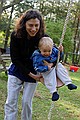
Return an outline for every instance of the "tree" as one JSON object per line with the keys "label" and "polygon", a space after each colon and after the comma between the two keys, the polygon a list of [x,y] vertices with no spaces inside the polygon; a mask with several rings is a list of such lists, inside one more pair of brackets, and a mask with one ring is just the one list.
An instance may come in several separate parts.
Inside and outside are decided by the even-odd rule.
{"label": "tree", "polygon": [[[48,21],[46,23],[46,30],[48,31],[46,31],[48,34],[53,40],[55,44],[59,45],[60,44],[60,40],[62,33],[64,22],[60,20],[56,21],[58,22]],[[72,36],[73,32],[71,28],[70,29],[70,25],[68,25],[67,28],[63,42],[64,50],[65,53],[70,51],[71,53],[73,49],[72,39]]]}
{"label": "tree", "polygon": [[10,26],[12,17],[13,9],[14,11],[14,6],[13,4],[11,11],[10,17],[8,23],[6,31],[5,43],[4,44],[4,49],[8,48],[7,47],[8,38],[10,33]]}
{"label": "tree", "polygon": [[[74,17],[75,15],[74,20],[74,38],[73,36],[74,42],[74,46],[73,53],[77,53],[75,54],[77,54],[79,50],[80,45],[80,41],[79,36],[80,38],[79,33],[80,35],[79,31],[80,23],[80,0],[77,2],[75,2],[74,7],[75,8],[74,11]],[[77,55],[75,60],[75,55],[73,54],[72,61],[72,62],[74,65],[77,61]]]}
{"label": "tree", "polygon": [[9,5],[4,5],[6,4],[6,0],[1,0],[0,3],[0,18],[1,16],[1,15],[4,10],[9,8],[17,4],[18,4],[24,0],[13,0],[12,3],[11,1]]}
{"label": "tree", "polygon": [[[10,26],[11,26],[12,15],[13,11],[16,11],[18,9],[19,10],[19,14],[18,15],[19,16],[19,14],[21,13],[20,10],[22,10],[22,12],[26,9],[26,4],[27,4],[27,6],[30,6],[30,5],[28,5],[29,2],[27,2],[27,0],[26,0],[22,2],[22,0],[13,0],[10,4],[5,6],[6,1],[1,1],[1,19],[0,20],[2,21],[0,23],[3,23],[0,26],[1,29],[0,30],[3,30],[5,32],[5,43],[4,43],[4,47],[6,49],[7,46],[8,40],[9,39],[9,35],[10,35]],[[6,12],[6,11],[8,8],[11,8],[11,12],[10,9],[8,10],[8,12]],[[8,17],[6,19],[4,19],[4,16],[7,16],[8,15]],[[5,11],[6,15],[4,15],[4,11]],[[5,29],[4,26],[8,26]],[[28,7],[28,10],[30,7]],[[9,14],[6,14],[9,13]],[[3,25],[3,28],[2,25]],[[20,3],[22,3],[20,4]],[[16,8],[18,8],[16,9]],[[19,4],[18,4],[19,3]],[[24,6],[25,6],[25,7]],[[22,9],[21,8],[22,8]],[[4,20],[5,20],[5,21]],[[4,21],[4,22],[3,22]]]}

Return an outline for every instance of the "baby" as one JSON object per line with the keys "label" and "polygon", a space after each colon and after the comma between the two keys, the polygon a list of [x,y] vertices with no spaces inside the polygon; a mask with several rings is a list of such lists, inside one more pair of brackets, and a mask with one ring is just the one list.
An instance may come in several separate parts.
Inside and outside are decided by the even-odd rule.
{"label": "baby", "polygon": [[[36,50],[35,50],[31,58],[32,58],[33,62],[33,64],[35,71],[37,71],[38,74],[42,74],[42,75],[44,79],[44,84],[49,90],[52,95],[52,101],[57,101],[59,98],[59,94],[57,92],[57,77],[69,88],[67,89],[74,90],[72,89],[77,89],[77,86],[73,84],[72,85],[72,80],[70,78],[68,73],[66,69],[60,62],[61,58],[62,60],[63,54],[63,46],[61,45],[60,44],[59,48],[56,48],[54,45],[53,40],[49,37],[44,37],[40,39],[38,47],[40,48]],[[56,65],[58,57],[58,52],[60,49],[60,54],[59,63],[57,64],[57,68],[56,70]]]}

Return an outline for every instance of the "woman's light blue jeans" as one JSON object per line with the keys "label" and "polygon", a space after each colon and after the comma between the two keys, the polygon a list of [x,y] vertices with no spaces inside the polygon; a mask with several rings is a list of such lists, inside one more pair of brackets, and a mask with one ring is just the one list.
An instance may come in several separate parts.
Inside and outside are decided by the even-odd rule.
{"label": "woman's light blue jeans", "polygon": [[8,79],[7,90],[8,90],[7,93],[8,91],[7,99],[5,105],[5,109],[4,107],[5,111],[5,115],[4,120],[17,120],[18,103],[18,99],[19,93],[23,85],[25,86],[23,88],[22,106],[21,120],[32,120],[32,99],[34,95],[34,93],[36,89],[37,83],[34,83],[24,82],[24,84],[23,83],[21,80],[14,76],[10,75],[8,75]]}

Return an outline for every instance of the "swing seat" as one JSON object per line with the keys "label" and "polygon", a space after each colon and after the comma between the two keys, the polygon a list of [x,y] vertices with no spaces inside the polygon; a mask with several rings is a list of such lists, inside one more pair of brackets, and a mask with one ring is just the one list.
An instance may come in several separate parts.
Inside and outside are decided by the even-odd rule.
{"label": "swing seat", "polygon": [[[57,80],[57,88],[64,86],[64,84],[58,77]],[[44,80],[42,79],[40,79],[40,81],[44,86]]]}
{"label": "swing seat", "polygon": [[57,80],[57,88],[64,86],[64,84],[58,77]]}

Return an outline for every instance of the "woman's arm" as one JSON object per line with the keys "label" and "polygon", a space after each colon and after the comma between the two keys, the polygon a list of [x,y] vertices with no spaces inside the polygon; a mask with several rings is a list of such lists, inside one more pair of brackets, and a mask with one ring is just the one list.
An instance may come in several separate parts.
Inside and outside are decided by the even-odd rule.
{"label": "woman's arm", "polygon": [[34,74],[30,72],[28,75],[37,81],[42,82],[39,80],[43,78],[41,74],[37,75]]}
{"label": "woman's arm", "polygon": [[[10,48],[10,54],[12,63],[17,67],[18,67],[18,68],[22,74],[26,76],[27,75],[29,74],[30,70],[24,65],[26,61],[24,62],[21,61],[21,59],[24,59],[22,55],[21,57],[20,49],[22,49],[19,43],[20,43],[20,39],[16,37],[14,31],[11,35]],[[22,41],[21,40],[21,42],[22,42]]]}

